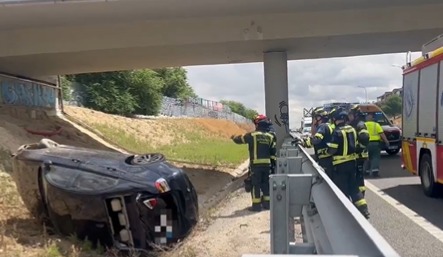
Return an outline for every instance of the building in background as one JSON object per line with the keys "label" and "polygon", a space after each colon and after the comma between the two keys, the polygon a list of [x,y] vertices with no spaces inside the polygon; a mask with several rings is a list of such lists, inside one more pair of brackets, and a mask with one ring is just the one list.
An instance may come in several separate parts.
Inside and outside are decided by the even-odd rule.
{"label": "building in background", "polygon": [[389,92],[386,92],[382,95],[378,97],[377,98],[377,102],[383,102],[388,98],[393,95],[397,95],[401,97],[402,95],[402,88],[396,88]]}

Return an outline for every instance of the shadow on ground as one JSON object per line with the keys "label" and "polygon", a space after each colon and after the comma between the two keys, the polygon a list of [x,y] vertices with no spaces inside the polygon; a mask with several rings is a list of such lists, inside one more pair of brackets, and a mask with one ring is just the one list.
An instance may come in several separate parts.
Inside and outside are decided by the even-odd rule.
{"label": "shadow on ground", "polygon": [[235,177],[230,174],[226,172],[215,170],[210,170],[195,168],[191,168],[185,167],[183,169],[189,177],[197,192],[199,200],[199,204],[200,208],[205,208],[206,206],[211,204],[214,197],[222,192],[228,184],[234,181]]}
{"label": "shadow on ground", "polygon": [[380,166],[380,178],[396,178],[409,177],[413,177],[413,175],[406,170],[403,170],[401,167],[402,162],[401,157],[401,153],[394,155],[389,155],[384,152],[383,151],[381,155]]}
{"label": "shadow on ground", "polygon": [[424,195],[421,185],[415,184],[411,185],[400,185],[393,187],[385,189],[382,191],[395,199],[427,220],[439,228],[443,230],[443,221],[441,218],[443,211],[443,198],[431,198]]}

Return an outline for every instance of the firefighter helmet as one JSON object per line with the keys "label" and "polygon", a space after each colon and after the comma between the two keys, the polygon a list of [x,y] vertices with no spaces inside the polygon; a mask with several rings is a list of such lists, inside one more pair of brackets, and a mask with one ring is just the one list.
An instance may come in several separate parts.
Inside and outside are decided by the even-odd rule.
{"label": "firefighter helmet", "polygon": [[313,111],[313,117],[327,117],[328,114],[326,110],[325,110],[321,107],[319,107],[314,110]]}
{"label": "firefighter helmet", "polygon": [[340,108],[334,108],[330,113],[330,118],[334,120],[346,120],[348,118],[348,114],[344,109],[339,107]]}
{"label": "firefighter helmet", "polygon": [[263,114],[260,114],[255,116],[253,121],[255,125],[256,124],[257,124],[262,121],[268,121],[268,120],[267,116]]}

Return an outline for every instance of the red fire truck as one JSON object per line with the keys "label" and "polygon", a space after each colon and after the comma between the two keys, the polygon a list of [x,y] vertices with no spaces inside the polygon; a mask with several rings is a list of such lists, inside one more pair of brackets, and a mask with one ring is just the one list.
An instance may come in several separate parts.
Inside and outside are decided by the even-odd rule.
{"label": "red fire truck", "polygon": [[443,138],[443,35],[442,35],[423,45],[422,50],[422,56],[412,62],[410,60],[403,68],[403,93],[402,128],[403,133],[402,138],[402,167],[412,173],[416,175],[420,176],[422,188],[425,194],[430,197],[435,197],[439,195],[443,184],[443,146],[442,142]]}

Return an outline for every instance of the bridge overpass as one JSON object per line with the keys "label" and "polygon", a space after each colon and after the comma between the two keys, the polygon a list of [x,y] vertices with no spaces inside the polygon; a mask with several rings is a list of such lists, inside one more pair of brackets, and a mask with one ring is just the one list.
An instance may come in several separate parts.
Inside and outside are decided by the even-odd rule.
{"label": "bridge overpass", "polygon": [[7,73],[35,76],[154,67],[259,62],[263,61],[263,52],[285,50],[289,60],[387,53],[419,50],[422,43],[443,31],[442,1],[437,0],[312,0],[244,0],[238,1],[220,0],[214,1],[200,0],[184,1],[178,0],[84,1],[47,1],[43,0],[31,1],[9,0],[0,5],[0,70]]}
{"label": "bridge overpass", "polygon": [[142,68],[256,62],[264,62],[266,101],[266,112],[278,125],[277,132],[281,141],[288,132],[289,119],[288,112],[287,60],[387,53],[420,50],[421,44],[443,32],[443,3],[439,0],[310,0],[244,0],[240,1],[220,0],[215,1],[199,0],[186,1],[176,0],[136,0],[90,1],[84,0],[50,1],[46,0],[32,1],[9,0],[0,5],[0,72],[11,74],[39,78],[52,75]]}

